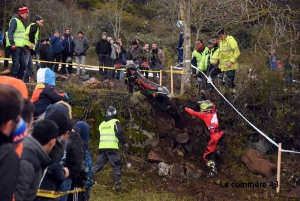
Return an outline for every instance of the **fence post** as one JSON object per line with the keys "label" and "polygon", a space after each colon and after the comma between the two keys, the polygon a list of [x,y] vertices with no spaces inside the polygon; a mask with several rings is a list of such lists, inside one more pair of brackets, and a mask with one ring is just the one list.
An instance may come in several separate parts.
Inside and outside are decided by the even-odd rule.
{"label": "fence post", "polygon": [[160,86],[162,86],[162,70],[160,70]]}
{"label": "fence post", "polygon": [[171,82],[171,94],[174,95],[173,86],[173,67],[172,65],[170,70]]}
{"label": "fence post", "polygon": [[282,143],[279,143],[278,151],[278,155],[277,170],[277,179],[278,185],[276,189],[276,192],[279,193],[280,189],[280,174],[281,170],[280,172],[281,166],[281,153]]}

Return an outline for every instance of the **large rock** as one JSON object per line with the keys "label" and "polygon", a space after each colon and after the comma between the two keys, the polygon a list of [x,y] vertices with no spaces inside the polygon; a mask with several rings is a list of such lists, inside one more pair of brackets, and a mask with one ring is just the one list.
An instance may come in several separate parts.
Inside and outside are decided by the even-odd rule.
{"label": "large rock", "polygon": [[200,179],[200,178],[202,174],[202,170],[201,170],[197,168],[192,164],[188,163],[186,163],[186,174],[187,178],[192,179]]}
{"label": "large rock", "polygon": [[262,157],[262,156],[257,150],[253,149],[249,149],[243,157],[242,155],[242,160],[250,171],[253,173],[261,175],[267,177],[269,177],[273,174],[271,173],[277,169],[275,164],[271,163]]}
{"label": "large rock", "polygon": [[115,85],[114,84],[111,80],[104,80],[103,83],[103,87],[105,88],[109,88],[110,89],[114,88]]}
{"label": "large rock", "polygon": [[101,82],[95,78],[93,77],[88,80],[84,82],[83,81],[83,85],[89,88],[102,88],[103,84],[102,86],[102,82]]}
{"label": "large rock", "polygon": [[172,166],[171,164],[170,170],[170,174],[172,177],[179,178],[183,179],[185,175],[184,169],[182,165],[177,164],[173,164]]}
{"label": "large rock", "polygon": [[190,135],[192,136],[189,136],[189,140],[187,141],[188,142],[182,145],[185,150],[189,153],[195,152],[197,148],[197,144],[199,140],[198,136],[194,135]]}
{"label": "large rock", "polygon": [[300,197],[300,186],[297,186],[297,187],[290,191],[287,195],[287,197]]}
{"label": "large rock", "polygon": [[175,139],[176,142],[182,144],[187,143],[190,138],[189,134],[186,132],[179,134],[176,135],[174,139]]}
{"label": "large rock", "polygon": [[159,117],[156,122],[156,128],[158,128],[158,131],[157,132],[160,138],[162,138],[166,137],[171,133],[175,126],[175,122],[173,118],[168,117],[164,118],[166,117]]}
{"label": "large rock", "polygon": [[148,160],[151,162],[158,163],[166,161],[165,160],[158,156],[158,154],[153,151],[150,151],[148,155]]}

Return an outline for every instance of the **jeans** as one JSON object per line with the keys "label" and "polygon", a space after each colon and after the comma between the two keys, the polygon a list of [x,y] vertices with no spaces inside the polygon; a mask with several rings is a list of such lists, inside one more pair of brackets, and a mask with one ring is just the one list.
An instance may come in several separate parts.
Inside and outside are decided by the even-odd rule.
{"label": "jeans", "polygon": [[[85,56],[83,55],[79,56],[76,56],[76,63],[78,64],[77,67],[77,73],[75,74],[80,75],[80,69],[81,65],[79,64],[83,64],[84,66],[85,62]],[[85,68],[86,67],[82,66],[82,75],[84,75],[86,73]]]}
{"label": "jeans", "polygon": [[231,89],[235,88],[235,82],[234,84],[235,74],[235,70],[230,70],[225,72],[226,76],[226,77],[225,79],[230,89],[231,87]]}
{"label": "jeans", "polygon": [[[36,69],[37,71],[40,67],[40,63],[38,62],[36,62]],[[37,52],[35,55],[35,60],[39,60],[39,54]]]}
{"label": "jeans", "polygon": [[24,48],[17,47],[17,49],[13,51],[12,52],[12,67],[11,69],[10,76],[17,78],[22,80],[23,78],[26,67],[24,51]]}
{"label": "jeans", "polygon": [[124,70],[120,70],[118,71],[119,73],[119,80],[122,81],[124,76]]}
{"label": "jeans", "polygon": [[[6,58],[10,58],[12,52],[11,47],[7,47],[6,46],[5,51],[4,57]],[[4,69],[7,69],[8,67],[8,62],[9,64],[8,60],[5,60],[4,63]]]}
{"label": "jeans", "polygon": [[33,65],[32,61],[31,50],[29,48],[25,47],[25,58],[26,66],[25,77],[28,77],[32,75],[33,73]]}
{"label": "jeans", "polygon": [[[69,191],[71,188],[72,182],[71,178],[67,178],[62,184],[61,187],[61,191]],[[61,197],[60,196],[59,201],[67,201],[68,195],[65,195]]]}
{"label": "jeans", "polygon": [[[61,53],[51,53],[51,61],[56,62],[61,62],[61,56],[62,58]],[[57,72],[58,70],[58,68],[59,64],[49,64],[52,65],[52,71]]]}

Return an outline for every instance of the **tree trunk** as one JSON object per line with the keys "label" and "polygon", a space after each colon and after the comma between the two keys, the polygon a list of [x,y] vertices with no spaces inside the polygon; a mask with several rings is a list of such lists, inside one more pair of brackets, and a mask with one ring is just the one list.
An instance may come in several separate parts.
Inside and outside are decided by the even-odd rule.
{"label": "tree trunk", "polygon": [[190,7],[190,0],[180,0],[180,13],[182,21],[184,28],[184,53],[183,60],[184,64],[183,65],[183,69],[185,72],[186,73],[182,75],[181,84],[181,88],[180,93],[181,95],[185,93],[186,87],[190,85],[191,73],[191,38],[190,19],[190,12],[191,14]]}

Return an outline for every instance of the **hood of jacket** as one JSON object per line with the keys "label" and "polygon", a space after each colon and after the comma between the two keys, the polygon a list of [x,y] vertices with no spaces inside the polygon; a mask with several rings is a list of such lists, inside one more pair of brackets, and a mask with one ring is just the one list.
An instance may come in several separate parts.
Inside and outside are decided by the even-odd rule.
{"label": "hood of jacket", "polygon": [[71,106],[67,103],[63,101],[59,101],[54,104],[48,106],[45,112],[45,116],[46,116],[52,112],[52,111],[57,110],[58,110],[62,112],[67,115],[71,120],[72,118],[72,110]]}
{"label": "hood of jacket", "polygon": [[28,148],[38,157],[40,161],[42,166],[44,166],[48,165],[51,161],[51,160],[49,156],[43,149],[42,145],[35,139],[30,135],[29,135],[25,137],[23,141],[23,146]]}
{"label": "hood of jacket", "polygon": [[76,127],[80,129],[80,134],[81,138],[84,142],[88,143],[90,135],[90,128],[88,124],[86,122],[82,121],[78,121],[75,125]]}
{"label": "hood of jacket", "polygon": [[48,84],[48,85],[55,86],[55,74],[51,69],[47,68],[40,68],[37,72],[37,83],[41,83]]}

